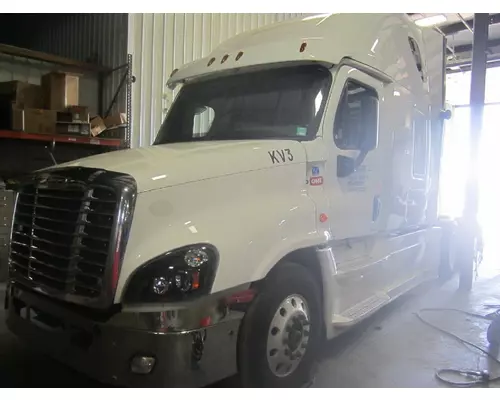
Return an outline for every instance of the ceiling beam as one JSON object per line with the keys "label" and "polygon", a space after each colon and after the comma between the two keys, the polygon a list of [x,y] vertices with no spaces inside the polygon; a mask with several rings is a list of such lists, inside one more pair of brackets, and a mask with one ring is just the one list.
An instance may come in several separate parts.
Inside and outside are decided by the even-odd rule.
{"label": "ceiling beam", "polygon": [[[455,46],[453,49],[455,53],[461,53],[468,52],[472,51],[472,44],[467,44],[463,45]],[[492,39],[487,42],[487,49],[498,46],[500,46],[500,39]],[[452,54],[451,53],[448,49],[448,54]]]}
{"label": "ceiling beam", "polygon": [[[461,20],[460,22],[452,23],[453,24],[441,26],[441,29],[445,35],[449,36],[468,29]],[[495,14],[491,14],[489,17],[489,25],[500,23],[500,13]],[[473,18],[465,20],[472,30],[474,26],[474,22]]]}
{"label": "ceiling beam", "polygon": [[474,33],[472,28],[469,26],[468,22],[464,19],[460,13],[457,13],[457,15],[464,25],[472,34]]}
{"label": "ceiling beam", "polygon": [[[446,72],[447,74],[451,74],[465,72],[470,71],[472,66],[472,62],[470,59],[468,62],[449,65],[446,66]],[[488,60],[486,66],[487,64],[487,68],[500,67],[500,61],[496,60]]]}

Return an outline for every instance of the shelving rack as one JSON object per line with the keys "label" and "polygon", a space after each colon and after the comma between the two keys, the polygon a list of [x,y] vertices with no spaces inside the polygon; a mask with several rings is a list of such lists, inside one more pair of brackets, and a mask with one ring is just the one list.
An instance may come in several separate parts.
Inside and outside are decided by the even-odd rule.
{"label": "shelving rack", "polygon": [[[47,161],[51,164],[58,162],[53,155],[55,147],[60,144],[64,153],[70,145],[71,157],[79,158],[86,155],[128,148],[131,142],[131,130],[130,132],[132,114],[131,105],[131,87],[134,80],[132,73],[132,56],[128,54],[126,63],[115,67],[103,66],[79,61],[41,52],[8,45],[0,44],[0,54],[11,56],[21,59],[39,61],[50,64],[64,72],[82,74],[96,77],[97,83],[97,106],[98,114],[104,118],[108,116],[120,96],[121,91],[125,90],[125,104],[123,105],[126,110],[127,121],[122,138],[116,138],[94,137],[53,134],[30,133],[5,129],[0,129],[0,147],[9,148],[22,148],[24,142],[30,142],[30,148],[42,146],[44,155],[49,152],[50,157]],[[108,78],[117,71],[123,71],[122,77],[112,99],[109,104],[104,104],[104,87]],[[2,168],[0,164],[0,179],[2,174]],[[11,172],[10,165],[7,169]],[[62,161],[69,161],[67,158]]]}

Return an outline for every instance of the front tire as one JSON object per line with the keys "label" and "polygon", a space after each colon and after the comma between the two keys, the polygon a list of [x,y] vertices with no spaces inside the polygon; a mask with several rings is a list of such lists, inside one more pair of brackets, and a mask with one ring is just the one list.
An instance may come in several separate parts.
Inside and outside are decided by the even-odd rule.
{"label": "front tire", "polygon": [[282,262],[275,267],[264,281],[259,293],[247,312],[240,330],[238,356],[239,370],[243,385],[247,387],[301,387],[310,382],[314,374],[318,347],[322,336],[321,317],[318,285],[305,267],[291,262]]}

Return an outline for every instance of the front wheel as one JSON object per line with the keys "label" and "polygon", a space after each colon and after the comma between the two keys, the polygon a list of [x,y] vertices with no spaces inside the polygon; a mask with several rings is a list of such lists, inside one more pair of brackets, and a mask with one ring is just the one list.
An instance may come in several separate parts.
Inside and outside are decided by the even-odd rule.
{"label": "front wheel", "polygon": [[285,262],[278,265],[265,280],[262,288],[246,314],[240,333],[239,342],[239,368],[244,387],[300,387],[310,382],[314,373],[318,346],[320,342],[322,329],[318,286],[309,272],[303,266],[290,262]]}

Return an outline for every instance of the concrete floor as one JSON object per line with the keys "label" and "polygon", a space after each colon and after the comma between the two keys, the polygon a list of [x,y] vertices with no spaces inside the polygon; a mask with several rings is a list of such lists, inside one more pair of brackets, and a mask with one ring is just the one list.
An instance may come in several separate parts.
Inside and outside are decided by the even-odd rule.
{"label": "concrete floor", "polygon": [[[484,305],[500,304],[500,275],[479,278],[475,284],[472,292],[468,294],[457,293],[457,282],[453,281],[441,286],[436,283],[427,284],[402,297],[345,335],[327,344],[314,387],[431,387],[444,386],[433,377],[438,368],[478,369],[489,369],[492,376],[500,375],[500,365],[488,360],[476,350],[467,347],[425,325],[417,319],[414,313],[423,308],[450,307],[486,314],[490,311]],[[0,387],[95,387],[100,385],[44,356],[31,352],[11,335],[5,328],[3,309],[0,313]],[[489,322],[450,312],[436,312],[424,315],[426,319],[482,347],[487,349],[486,332]],[[216,387],[239,386],[236,377],[216,384]],[[0,286],[0,295],[3,300],[3,291]]]}

